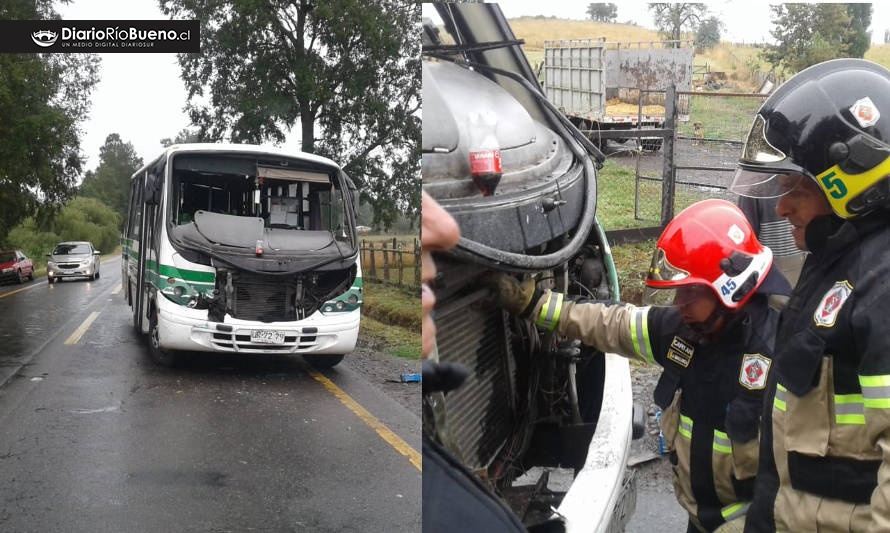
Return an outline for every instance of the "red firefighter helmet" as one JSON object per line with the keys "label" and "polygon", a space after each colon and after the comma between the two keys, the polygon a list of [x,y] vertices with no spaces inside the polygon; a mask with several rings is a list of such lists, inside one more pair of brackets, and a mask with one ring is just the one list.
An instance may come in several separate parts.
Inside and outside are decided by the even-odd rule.
{"label": "red firefighter helmet", "polygon": [[758,241],[748,220],[737,206],[725,200],[710,199],[695,203],[682,211],[667,225],[658,240],[646,281],[647,286],[658,289],[672,289],[692,285],[709,286],[724,306],[731,309],[739,309],[764,282],[772,264],[772,252]]}

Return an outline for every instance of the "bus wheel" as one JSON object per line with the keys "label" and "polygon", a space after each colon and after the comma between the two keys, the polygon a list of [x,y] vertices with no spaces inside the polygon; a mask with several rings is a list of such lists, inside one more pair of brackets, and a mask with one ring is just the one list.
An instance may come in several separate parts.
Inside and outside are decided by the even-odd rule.
{"label": "bus wheel", "polygon": [[304,360],[309,364],[316,369],[323,370],[331,368],[343,361],[344,355],[303,355]]}
{"label": "bus wheel", "polygon": [[155,363],[165,367],[171,367],[175,366],[177,359],[175,352],[169,350],[161,349],[159,341],[159,335],[157,319],[157,311],[152,311],[149,323],[149,348],[151,357]]}

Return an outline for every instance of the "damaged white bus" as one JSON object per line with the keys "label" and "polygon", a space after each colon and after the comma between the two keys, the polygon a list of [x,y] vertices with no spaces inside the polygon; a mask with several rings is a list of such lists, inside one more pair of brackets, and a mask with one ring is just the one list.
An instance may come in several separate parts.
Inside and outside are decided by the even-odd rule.
{"label": "damaged white bus", "polygon": [[173,144],[131,177],[129,211],[122,237],[122,283],[137,331],[148,335],[151,357],[160,365],[171,366],[186,351],[298,354],[318,369],[334,366],[355,347],[359,330],[362,284],[355,215],[356,189],[349,178],[334,161],[318,156],[250,145],[220,144]]}

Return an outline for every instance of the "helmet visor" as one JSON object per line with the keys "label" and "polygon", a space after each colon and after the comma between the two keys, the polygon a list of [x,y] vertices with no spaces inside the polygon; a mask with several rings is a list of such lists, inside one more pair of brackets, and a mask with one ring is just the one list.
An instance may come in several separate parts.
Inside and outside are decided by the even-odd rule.
{"label": "helmet visor", "polygon": [[770,144],[766,137],[766,123],[762,115],[756,115],[743,147],[740,163],[764,166],[769,166],[774,163],[779,163],[787,158],[787,154]]}
{"label": "helmet visor", "polygon": [[671,265],[666,256],[665,251],[661,248],[656,248],[649,270],[647,278],[647,282],[652,281],[660,282],[671,281],[680,281],[689,278],[689,272]]}
{"label": "helmet visor", "polygon": [[[759,113],[755,118],[744,145],[737,170],[729,189],[736,194],[756,198],[771,198],[781,196],[794,188],[805,171],[797,165],[781,150],[770,144],[766,137],[766,123]],[[793,180],[785,176],[794,176]]]}
{"label": "helmet visor", "polygon": [[738,168],[728,190],[740,195],[755,198],[774,198],[782,196],[792,190],[805,176],[800,172],[785,173],[761,172]]}

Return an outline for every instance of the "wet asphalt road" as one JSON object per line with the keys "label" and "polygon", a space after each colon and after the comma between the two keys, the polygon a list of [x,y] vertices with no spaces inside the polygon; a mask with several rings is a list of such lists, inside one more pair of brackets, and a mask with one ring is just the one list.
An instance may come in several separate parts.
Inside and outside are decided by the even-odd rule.
{"label": "wet asphalt road", "polygon": [[145,343],[132,329],[130,311],[120,292],[120,260],[115,258],[102,263],[102,277],[96,281],[66,281],[49,286],[43,278],[23,285],[0,285],[0,482],[0,532],[279,531],[419,531],[421,498],[420,419],[343,366],[316,374],[298,357],[243,358],[195,354],[182,369],[159,368],[149,360]]}

